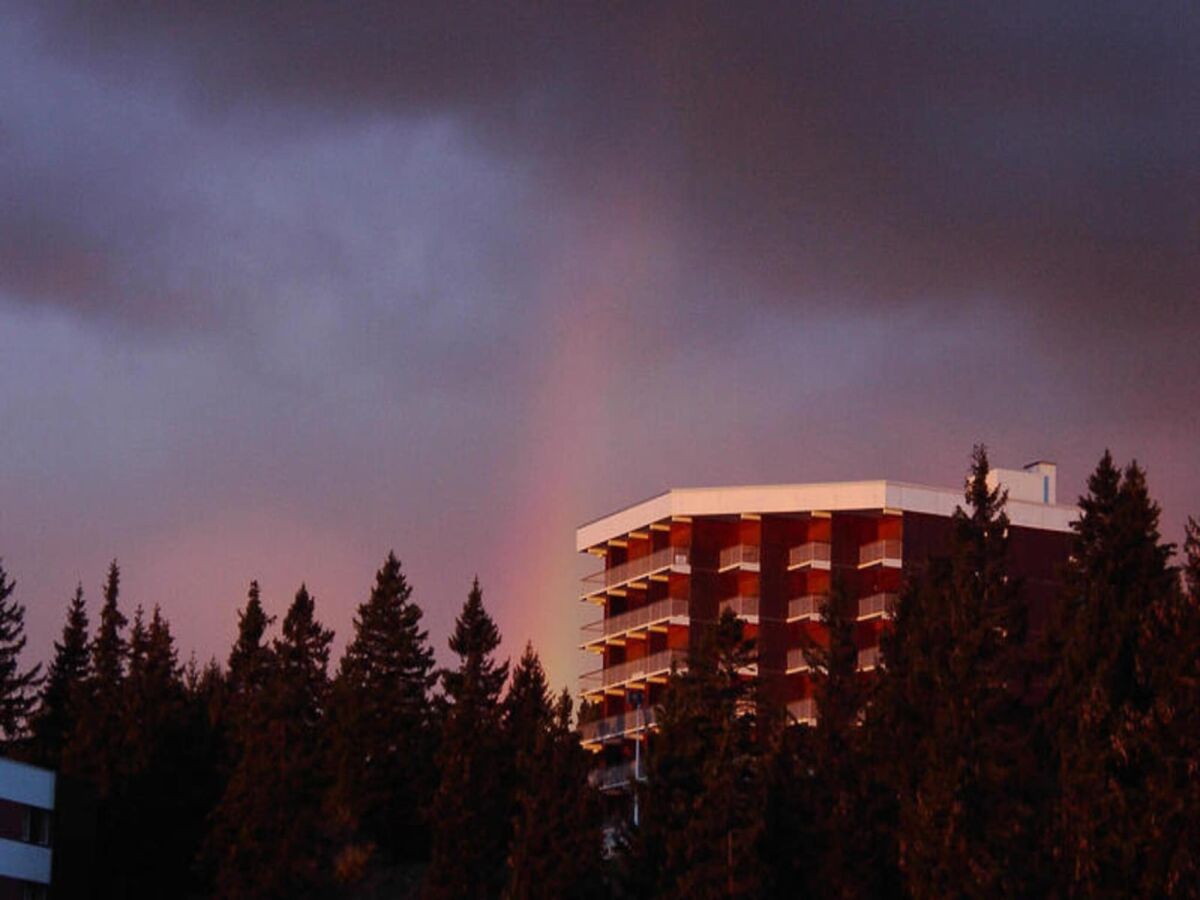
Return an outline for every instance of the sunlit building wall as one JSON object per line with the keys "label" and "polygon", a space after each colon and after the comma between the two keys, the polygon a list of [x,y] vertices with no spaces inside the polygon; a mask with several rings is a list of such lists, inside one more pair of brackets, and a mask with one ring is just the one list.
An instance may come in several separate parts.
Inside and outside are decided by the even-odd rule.
{"label": "sunlit building wall", "polygon": [[[954,510],[963,503],[963,488],[935,487],[887,480],[812,484],[674,489],[578,527],[577,550],[595,556],[603,565],[582,580],[580,599],[597,606],[597,618],[582,628],[581,646],[595,656],[597,665],[582,677],[581,693],[593,706],[593,715],[580,726],[584,745],[598,754],[597,783],[607,789],[622,788],[638,775],[641,746],[654,731],[654,709],[663,696],[672,667],[683,667],[703,628],[729,608],[744,621],[745,635],[756,639],[757,661],[744,675],[765,680],[766,695],[781,703],[798,723],[815,721],[812,674],[803,649],[809,641],[824,642],[820,612],[836,577],[857,605],[858,669],[869,674],[880,662],[880,641],[907,577],[948,546]],[[1032,629],[1041,628],[1057,587],[1057,571],[1067,555],[1069,524],[1078,511],[1056,503],[1056,467],[1039,461],[1019,470],[993,469],[990,480],[1007,488],[1010,525],[1010,568],[1030,600]]]}

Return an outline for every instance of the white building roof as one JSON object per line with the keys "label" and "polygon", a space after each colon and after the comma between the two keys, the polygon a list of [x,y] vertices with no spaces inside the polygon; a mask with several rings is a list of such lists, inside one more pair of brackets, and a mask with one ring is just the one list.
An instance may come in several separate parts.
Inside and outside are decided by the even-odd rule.
{"label": "white building roof", "polygon": [[[894,481],[879,480],[822,483],[696,488],[676,488],[582,525],[576,531],[576,550],[583,551],[653,523],[677,517],[793,513],[809,511],[865,511],[886,509],[949,516],[964,502],[962,489],[943,488]],[[1011,491],[1006,510],[1012,525],[1062,532],[1069,532],[1069,523],[1079,515],[1075,507],[1054,504],[1052,492],[1047,503],[1017,498],[1018,492]],[[995,470],[1006,485],[1008,470]],[[1019,495],[1026,498],[1030,493],[1022,490]]]}

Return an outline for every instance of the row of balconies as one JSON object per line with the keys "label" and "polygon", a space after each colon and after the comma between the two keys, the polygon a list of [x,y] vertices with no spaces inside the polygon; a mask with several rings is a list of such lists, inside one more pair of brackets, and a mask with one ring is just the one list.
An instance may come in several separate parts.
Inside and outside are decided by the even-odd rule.
{"label": "row of balconies", "polygon": [[[790,571],[808,567],[827,570],[831,567],[831,543],[823,541],[810,541],[790,548],[788,554],[788,567]],[[902,554],[902,542],[897,539],[883,539],[864,544],[859,548],[858,567],[863,568],[874,565],[900,566]],[[723,572],[737,567],[758,572],[760,564],[760,548],[756,545],[740,544],[724,548],[719,552],[718,569]]]}
{"label": "row of balconies", "polygon": [[586,673],[580,679],[585,693],[592,693],[605,689],[620,687],[632,682],[639,682],[658,676],[666,677],[674,666],[682,668],[686,665],[688,651],[681,649],[665,649],[641,658],[618,663]]}
{"label": "row of balconies", "polygon": [[[583,579],[583,597],[587,598],[669,570],[690,571],[690,554],[686,547],[665,547],[646,555],[590,574]],[[831,543],[822,541],[810,541],[788,549],[788,571],[806,568],[828,570],[831,566]],[[896,538],[869,542],[859,547],[858,566],[862,568],[875,565],[897,567],[901,566],[902,542]],[[722,572],[738,568],[758,571],[761,559],[759,546],[750,544],[738,544],[719,550],[718,570]]]}
{"label": "row of balconies", "polygon": [[[681,669],[686,666],[688,651],[681,649],[666,649],[641,658],[613,664],[584,674],[580,678],[584,693],[595,693],[603,690],[623,687],[631,683],[642,682],[658,677],[665,678],[673,668]],[[786,664],[787,675],[810,671],[810,666],[802,648],[792,648],[787,651]],[[879,649],[877,645],[858,651],[858,669],[863,672],[876,668],[879,661]],[[754,665],[746,674],[756,674],[758,668]]]}
{"label": "row of balconies", "polygon": [[[581,639],[583,646],[593,646],[608,640],[620,641],[633,632],[671,624],[689,624],[689,606],[686,600],[669,598],[623,613],[589,623],[581,627]],[[828,599],[826,594],[809,594],[791,599],[788,605],[787,622],[819,619],[822,606]],[[897,600],[896,593],[877,593],[858,600],[858,620],[880,617],[890,617]],[[719,610],[732,609],[735,614],[748,621],[755,622],[759,620],[759,597],[738,595],[721,601]]]}
{"label": "row of balconies", "polygon": [[652,706],[619,713],[589,722],[582,723],[579,727],[583,743],[596,743],[611,739],[632,735],[656,724],[656,709]]}
{"label": "row of balconies", "polygon": [[674,569],[689,571],[689,553],[687,548],[675,547],[664,547],[649,554],[590,574],[583,578],[583,598],[587,597]]}
{"label": "row of balconies", "polygon": [[[652,706],[627,711],[589,722],[581,724],[579,729],[583,744],[596,744],[616,738],[630,737],[656,725],[656,708]],[[787,706],[789,716],[799,722],[816,722],[816,700],[810,697],[790,702]]]}

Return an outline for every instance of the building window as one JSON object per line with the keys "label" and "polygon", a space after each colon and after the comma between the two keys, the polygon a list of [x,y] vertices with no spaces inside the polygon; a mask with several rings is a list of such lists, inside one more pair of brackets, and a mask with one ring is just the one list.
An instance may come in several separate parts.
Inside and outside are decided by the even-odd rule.
{"label": "building window", "polygon": [[49,847],[51,837],[51,815],[49,811],[34,807],[26,807],[24,811],[22,834],[22,839],[27,842]]}

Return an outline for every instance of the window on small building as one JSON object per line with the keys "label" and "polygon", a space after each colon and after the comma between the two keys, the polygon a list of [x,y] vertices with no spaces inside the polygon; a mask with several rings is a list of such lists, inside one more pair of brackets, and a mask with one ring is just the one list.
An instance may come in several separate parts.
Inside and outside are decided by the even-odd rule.
{"label": "window on small building", "polygon": [[49,847],[51,839],[51,816],[50,811],[34,807],[25,807],[22,825],[22,839],[27,842]]}

